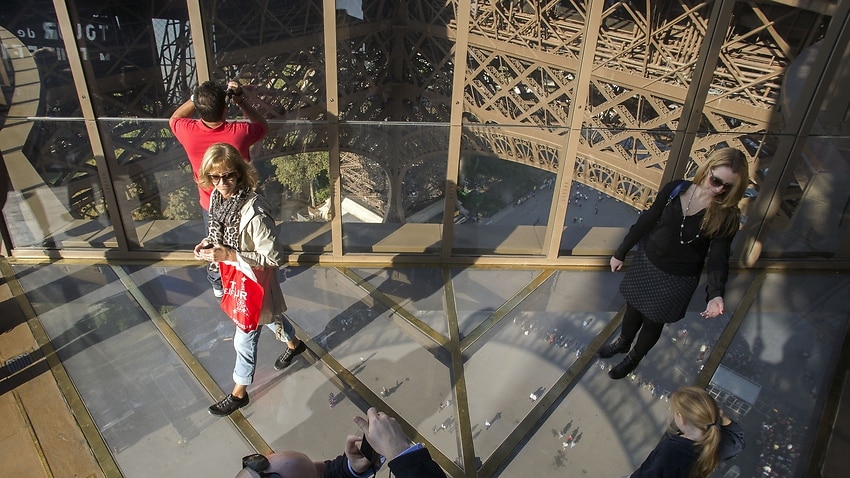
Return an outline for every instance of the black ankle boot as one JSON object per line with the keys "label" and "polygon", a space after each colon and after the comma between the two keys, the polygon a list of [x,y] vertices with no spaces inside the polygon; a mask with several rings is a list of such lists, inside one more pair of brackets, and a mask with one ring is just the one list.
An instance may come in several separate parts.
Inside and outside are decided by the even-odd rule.
{"label": "black ankle boot", "polygon": [[611,379],[620,379],[626,376],[634,370],[636,369],[641,359],[639,358],[634,358],[630,352],[619,364],[618,364],[611,369],[608,374]]}
{"label": "black ankle boot", "polygon": [[631,340],[627,340],[621,334],[616,340],[600,348],[597,354],[599,358],[609,358],[617,354],[627,352],[631,345]]}

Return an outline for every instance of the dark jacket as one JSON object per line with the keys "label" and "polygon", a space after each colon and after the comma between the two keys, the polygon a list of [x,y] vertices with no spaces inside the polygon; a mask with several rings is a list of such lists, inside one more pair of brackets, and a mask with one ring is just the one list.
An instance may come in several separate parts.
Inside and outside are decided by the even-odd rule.
{"label": "dark jacket", "polygon": [[398,478],[446,478],[445,474],[437,463],[434,462],[426,448],[422,448],[397,457],[388,463],[388,465],[393,475]]}
{"label": "dark jacket", "polygon": [[[397,457],[388,463],[393,476],[397,478],[446,478],[445,474],[436,462],[433,461],[427,449],[422,448]],[[332,460],[325,461],[325,470],[323,478],[355,478],[350,472],[347,463],[347,457],[343,454]]]}
{"label": "dark jacket", "polygon": [[693,441],[678,435],[668,433],[649,455],[637,470],[631,474],[629,478],[688,478],[690,471],[699,456],[699,450]]}
{"label": "dark jacket", "polygon": [[[672,433],[667,433],[661,441],[630,478],[688,478],[692,468],[699,457],[699,447],[691,440]],[[728,425],[721,427],[721,441],[718,451],[719,458],[724,461],[732,458],[742,451],[744,447],[744,437],[743,430],[738,423],[733,421]]]}
{"label": "dark jacket", "polygon": [[323,478],[355,478],[355,476],[349,472],[347,457],[344,455],[337,456],[334,460],[327,460],[324,462],[325,466]]}

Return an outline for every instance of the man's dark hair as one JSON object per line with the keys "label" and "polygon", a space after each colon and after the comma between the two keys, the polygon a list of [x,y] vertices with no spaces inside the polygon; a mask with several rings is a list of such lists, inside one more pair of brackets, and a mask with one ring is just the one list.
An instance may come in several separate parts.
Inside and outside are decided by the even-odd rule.
{"label": "man's dark hair", "polygon": [[222,120],[227,106],[225,90],[213,81],[206,81],[197,87],[194,94],[194,104],[200,118],[208,122],[217,122]]}

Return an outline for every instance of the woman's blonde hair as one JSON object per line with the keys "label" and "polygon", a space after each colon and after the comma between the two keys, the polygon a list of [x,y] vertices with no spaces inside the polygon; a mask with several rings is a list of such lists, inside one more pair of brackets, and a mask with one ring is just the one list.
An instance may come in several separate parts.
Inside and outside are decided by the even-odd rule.
{"label": "woman's blonde hair", "polygon": [[[702,441],[696,444],[699,451],[699,456],[690,474],[690,478],[708,478],[720,462],[718,454],[721,441],[721,418],[720,411],[714,399],[703,389],[696,387],[682,387],[671,395],[671,404],[670,409],[671,415],[680,414],[684,422],[700,429],[704,433]],[[671,422],[671,428],[675,429],[675,422]]]}
{"label": "woman's blonde hair", "polygon": [[213,171],[233,171],[237,172],[237,187],[246,186],[253,190],[257,187],[259,175],[253,165],[245,161],[237,149],[231,145],[226,143],[215,143],[208,148],[203,157],[198,173],[198,183],[201,188],[206,190],[213,189],[214,185],[208,175]]}
{"label": "woman's blonde hair", "polygon": [[742,198],[747,187],[749,179],[748,163],[744,153],[737,149],[728,147],[714,150],[707,156],[706,160],[698,169],[693,181],[697,185],[702,184],[705,179],[716,167],[728,166],[736,176],[736,180],[731,187],[727,188],[710,203],[701,222],[701,230],[707,235],[712,237],[733,235],[740,226],[741,213],[738,205]]}

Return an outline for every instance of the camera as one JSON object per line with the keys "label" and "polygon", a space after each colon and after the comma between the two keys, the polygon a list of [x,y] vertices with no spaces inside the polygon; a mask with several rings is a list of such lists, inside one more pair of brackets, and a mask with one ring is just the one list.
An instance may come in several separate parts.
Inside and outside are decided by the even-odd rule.
{"label": "camera", "polygon": [[264,472],[270,465],[268,458],[262,454],[255,453],[242,458],[242,463],[243,469],[247,468],[256,472],[260,474],[260,476],[265,476]]}
{"label": "camera", "polygon": [[241,96],[242,94],[242,90],[241,86],[236,88],[227,88],[225,92],[228,100],[232,99],[233,96]]}

